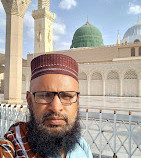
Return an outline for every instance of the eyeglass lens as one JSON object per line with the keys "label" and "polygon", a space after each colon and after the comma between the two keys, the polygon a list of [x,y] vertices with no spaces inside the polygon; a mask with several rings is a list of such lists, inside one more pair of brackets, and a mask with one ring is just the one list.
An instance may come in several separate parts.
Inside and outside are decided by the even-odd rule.
{"label": "eyeglass lens", "polygon": [[58,98],[59,97],[61,102],[66,104],[70,104],[76,102],[77,100],[77,92],[36,92],[35,95],[35,101],[38,103],[51,103],[53,101],[55,94],[58,94]]}

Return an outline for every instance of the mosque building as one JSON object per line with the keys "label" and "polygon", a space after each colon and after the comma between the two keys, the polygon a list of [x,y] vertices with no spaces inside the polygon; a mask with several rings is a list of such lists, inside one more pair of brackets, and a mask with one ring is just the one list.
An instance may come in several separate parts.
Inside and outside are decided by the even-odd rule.
{"label": "mosque building", "polygon": [[99,29],[90,24],[87,19],[86,24],[76,30],[73,37],[71,47],[70,45],[71,50],[57,51],[52,53],[61,53],[66,54],[76,59],[79,64],[79,77],[80,89],[81,95],[91,95],[96,96],[98,95],[103,96],[107,95],[114,96],[141,96],[141,42],[140,44],[141,38],[141,23],[138,21],[135,25],[128,29],[123,38],[120,45],[119,39],[117,40],[117,44],[113,46],[104,46],[103,41],[102,35]]}
{"label": "mosque building", "polygon": [[[74,58],[79,64],[79,81],[80,91],[81,95],[98,96],[121,96],[141,97],[141,23],[138,19],[137,23],[127,30],[124,35],[121,41],[119,39],[119,35],[118,33],[117,43],[114,45],[104,45],[102,35],[99,29],[89,23],[88,18],[86,23],[75,31],[72,41],[72,43],[69,50],[59,51],[53,51],[52,42],[53,37],[52,32],[52,27],[54,18],[54,14],[50,12],[47,3],[46,5],[47,9],[44,9],[41,5],[37,7],[41,10],[38,10],[33,11],[32,15],[35,21],[35,43],[34,54],[27,54],[27,60],[23,60],[22,77],[22,92],[24,95],[28,89],[29,91],[30,75],[30,61],[36,56],[44,53],[52,53],[65,54],[70,56]],[[1,73],[4,72],[4,67],[3,69],[4,61],[4,54],[0,59],[1,69]],[[4,93],[4,82],[5,81],[1,80],[1,92]]]}
{"label": "mosque building", "polygon": [[[73,36],[72,43],[69,50],[50,52],[51,53],[60,53],[68,55],[74,58],[79,64],[79,79],[80,89],[81,95],[104,96],[141,96],[141,42],[140,44],[141,38],[141,22],[138,21],[136,24],[127,30],[122,40],[121,41],[117,40],[117,45],[104,46],[103,41],[102,35],[99,29],[90,24],[87,19],[87,22],[81,27],[77,29]],[[30,62],[33,58],[33,54],[27,54],[27,60],[23,60],[23,64],[22,87],[22,93],[26,93],[29,87],[30,75]],[[4,64],[4,60],[5,59],[1,58],[1,65]],[[3,79],[1,89],[3,93]]]}
{"label": "mosque building", "polygon": [[[51,53],[62,53],[70,56],[74,58],[79,64],[79,77],[80,91],[81,95],[100,96],[132,96],[141,97],[141,42],[140,44],[141,38],[141,22],[138,21],[136,24],[127,30],[123,38],[120,43],[118,36],[117,45],[105,46],[104,47],[102,35],[99,29],[90,24],[87,19],[86,24],[76,30],[73,37],[71,46],[69,47],[72,49],[62,51],[50,52]],[[33,57],[33,55],[28,55],[27,61],[27,66],[23,68],[23,93],[25,93],[29,85],[28,81],[30,77],[29,69],[29,65],[30,61]]]}

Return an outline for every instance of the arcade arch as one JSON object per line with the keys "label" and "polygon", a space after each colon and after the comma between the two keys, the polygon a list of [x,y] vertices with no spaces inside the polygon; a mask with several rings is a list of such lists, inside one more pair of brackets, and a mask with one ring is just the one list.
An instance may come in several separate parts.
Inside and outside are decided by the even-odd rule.
{"label": "arcade arch", "polygon": [[139,39],[135,39],[134,42],[135,43],[139,43],[141,41]]}
{"label": "arcade arch", "polygon": [[87,76],[85,72],[81,72],[81,74],[80,72],[78,76],[79,84],[79,90],[81,95],[88,95],[88,90],[87,86],[88,88]]}
{"label": "arcade arch", "polygon": [[91,84],[90,89],[91,87],[90,91],[91,90],[90,94],[93,95],[103,95],[103,85],[102,78],[102,74],[98,72],[94,72],[91,76]]}
{"label": "arcade arch", "polygon": [[138,89],[139,85],[138,82],[138,76],[136,72],[134,71],[136,70],[129,70],[127,71],[126,71],[124,75],[123,86],[123,96],[138,96]]}
{"label": "arcade arch", "polygon": [[119,76],[118,72],[117,72],[113,70],[111,71],[107,74],[106,81],[106,95],[117,96],[121,95],[120,94],[120,83]]}

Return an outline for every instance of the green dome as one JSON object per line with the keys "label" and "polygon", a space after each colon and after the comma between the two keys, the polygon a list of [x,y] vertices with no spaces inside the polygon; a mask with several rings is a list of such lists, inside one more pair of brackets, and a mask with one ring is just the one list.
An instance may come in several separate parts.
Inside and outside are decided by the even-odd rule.
{"label": "green dome", "polygon": [[87,23],[78,29],[76,31],[73,37],[72,44],[70,48],[86,47],[92,47],[103,46],[103,40],[101,32],[98,30],[100,29],[98,29],[92,25],[87,21]]}

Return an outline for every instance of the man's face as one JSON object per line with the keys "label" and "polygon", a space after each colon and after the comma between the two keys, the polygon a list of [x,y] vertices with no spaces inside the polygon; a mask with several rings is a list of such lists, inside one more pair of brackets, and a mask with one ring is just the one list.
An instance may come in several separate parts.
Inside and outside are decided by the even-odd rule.
{"label": "man's face", "polygon": [[[34,114],[38,123],[44,125],[44,127],[48,127],[47,128],[50,133],[58,133],[65,129],[66,130],[70,130],[70,128],[75,122],[77,117],[78,109],[78,103],[79,97],[76,103],[73,103],[69,105],[62,104],[58,96],[56,94],[52,102],[48,104],[39,104],[35,102],[34,97],[30,92],[27,92],[27,101],[29,106],[33,106],[29,108],[32,109],[33,109]],[[74,91],[78,92],[78,82],[73,78],[69,76],[60,74],[47,74],[36,78],[31,81],[31,88],[30,86],[31,92],[44,91],[51,91],[55,92],[68,91]],[[51,113],[55,115],[49,115],[47,114],[52,114]]]}

